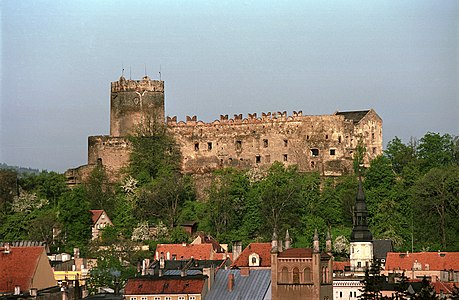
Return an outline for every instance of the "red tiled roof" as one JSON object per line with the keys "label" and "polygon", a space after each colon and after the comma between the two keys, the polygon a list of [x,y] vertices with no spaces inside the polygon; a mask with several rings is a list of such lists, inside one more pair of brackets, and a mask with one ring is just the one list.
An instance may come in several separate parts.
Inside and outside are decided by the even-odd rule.
{"label": "red tiled roof", "polygon": [[204,260],[219,259],[220,256],[216,257],[215,253],[214,253],[212,244],[186,244],[185,246],[182,244],[158,244],[156,250],[156,259],[159,259],[162,251],[164,254],[164,258],[167,259],[167,253],[170,252],[170,259],[172,259],[172,256],[175,255],[177,260],[188,259],[193,258],[197,260]]}
{"label": "red tiled roof", "polygon": [[279,258],[312,258],[312,254],[313,252],[311,248],[291,248],[287,249],[282,251],[284,252],[280,252],[278,255]]}
{"label": "red tiled roof", "polygon": [[104,214],[104,210],[90,210],[90,211],[92,215],[92,223],[95,224],[102,214],[103,212]]}
{"label": "red tiled roof", "polygon": [[435,281],[437,282],[431,282],[431,286],[432,284],[434,288],[437,295],[441,293],[446,294],[451,294],[453,290],[454,286],[454,285],[459,286],[459,285],[458,283],[448,282]]}
{"label": "red tiled roof", "polygon": [[385,270],[411,270],[414,263],[418,263],[422,265],[422,270],[426,270],[426,264],[430,265],[429,266],[429,270],[433,271],[448,270],[452,269],[459,272],[459,252],[430,252],[408,253],[403,253],[389,252],[386,259]]}
{"label": "red tiled roof", "polygon": [[249,256],[254,253],[258,254],[260,258],[260,267],[271,267],[271,258],[270,254],[271,248],[271,243],[251,243],[244,249],[236,260],[233,264],[233,266],[238,267],[249,267]]}
{"label": "red tiled roof", "polygon": [[25,291],[30,289],[32,282],[31,282],[36,270],[40,257],[45,249],[41,247],[11,247],[9,253],[4,253],[3,248],[0,252],[0,292],[14,292],[15,286],[20,286],[21,291]]}
{"label": "red tiled roof", "polygon": [[181,278],[165,278],[161,277],[151,278],[139,278],[129,279],[125,288],[125,295],[134,295],[157,294],[201,294],[205,281],[205,277],[202,276],[198,278],[191,278],[187,277]]}
{"label": "red tiled roof", "polygon": [[341,262],[335,261],[333,263],[333,270],[336,271],[344,271],[345,267],[348,266],[350,267],[350,261],[345,261]]}

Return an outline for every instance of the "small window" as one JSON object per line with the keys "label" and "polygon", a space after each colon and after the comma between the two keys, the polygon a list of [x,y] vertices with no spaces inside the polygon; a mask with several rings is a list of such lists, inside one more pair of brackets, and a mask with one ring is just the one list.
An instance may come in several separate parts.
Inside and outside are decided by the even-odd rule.
{"label": "small window", "polygon": [[241,149],[242,151],[242,141],[238,140],[237,142],[236,140],[236,150],[240,151]]}
{"label": "small window", "polygon": [[306,139],[309,140],[309,135],[307,135]]}
{"label": "small window", "polygon": [[371,135],[372,140],[376,139],[375,138],[375,134],[373,132]]}
{"label": "small window", "polygon": [[178,300],[185,300],[185,297],[184,296],[180,296],[179,295]]}
{"label": "small window", "polygon": [[319,156],[319,149],[314,148],[312,149],[311,150],[311,154],[314,158],[315,157]]}
{"label": "small window", "polygon": [[339,136],[338,139],[338,143],[341,143],[341,136]]}
{"label": "small window", "polygon": [[130,297],[130,300],[137,300],[137,297]]}
{"label": "small window", "polygon": [[266,148],[268,147],[268,141],[269,140],[265,139],[263,141],[263,147]]}
{"label": "small window", "polygon": [[355,290],[354,293],[354,297],[357,297],[356,294]]}
{"label": "small window", "polygon": [[253,256],[252,259],[252,264],[256,264],[257,263],[257,259],[256,256]]}
{"label": "small window", "polygon": [[261,157],[262,156],[258,155],[256,157],[256,163],[260,163],[261,161]]}
{"label": "small window", "polygon": [[300,283],[299,278],[299,269],[295,267],[293,270],[293,282],[294,284],[298,284]]}
{"label": "small window", "polygon": [[212,150],[212,142],[208,142],[207,145],[208,151]]}
{"label": "small window", "polygon": [[376,147],[373,147],[372,149],[372,153],[375,154],[376,154]]}
{"label": "small window", "polygon": [[325,135],[325,139],[329,140],[328,139],[328,135],[329,134]]}
{"label": "small window", "polygon": [[196,297],[194,296],[189,296],[189,300],[196,300]]}
{"label": "small window", "polygon": [[166,299],[164,300],[171,300],[172,298],[168,296],[164,298]]}
{"label": "small window", "polygon": [[176,254],[173,254],[172,256],[172,260],[176,260],[177,257]]}
{"label": "small window", "polygon": [[284,147],[288,147],[288,140],[284,139],[283,141],[284,143]]}
{"label": "small window", "polygon": [[334,149],[330,149],[330,155],[333,156],[335,155],[336,150]]}
{"label": "small window", "polygon": [[341,290],[339,294],[340,296],[338,297],[342,298],[342,294]]}
{"label": "small window", "polygon": [[357,264],[357,267],[360,268],[361,268],[361,265],[362,267],[360,260]]}
{"label": "small window", "polygon": [[314,169],[315,167],[315,162],[313,161],[311,161],[310,165],[312,166],[310,167]]}
{"label": "small window", "polygon": [[197,141],[194,145],[194,149],[195,151],[199,151],[199,144]]}
{"label": "small window", "polygon": [[287,154],[283,154],[283,161],[286,162],[288,161],[288,155]]}
{"label": "small window", "polygon": [[228,160],[229,164],[231,164],[233,160],[234,159],[230,158]]}
{"label": "small window", "polygon": [[350,291],[350,295],[349,295],[351,299],[352,297],[352,291]]}

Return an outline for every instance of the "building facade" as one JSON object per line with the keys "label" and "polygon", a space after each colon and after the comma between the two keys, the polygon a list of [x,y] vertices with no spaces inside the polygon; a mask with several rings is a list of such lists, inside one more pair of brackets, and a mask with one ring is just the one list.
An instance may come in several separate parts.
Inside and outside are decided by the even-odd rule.
{"label": "building facade", "polygon": [[140,132],[148,134],[156,125],[166,125],[169,133],[175,138],[182,155],[182,172],[189,174],[206,174],[216,169],[227,166],[246,168],[251,168],[269,165],[275,161],[297,165],[300,171],[316,171],[325,176],[337,176],[352,172],[353,158],[359,142],[366,149],[364,160],[366,164],[382,152],[382,120],[373,109],[359,111],[337,112],[330,115],[309,116],[299,111],[289,115],[285,112],[269,112],[259,115],[255,113],[245,116],[238,114],[231,118],[227,115],[221,115],[219,119],[212,122],[202,122],[195,116],[187,116],[185,121],[177,121],[177,117],[168,117],[165,121],[164,98],[164,82],[150,79],[146,76],[141,80],[127,80],[123,77],[111,84],[110,119],[110,136],[89,136],[88,141],[88,164],[65,172],[70,185],[77,184],[86,178],[94,166],[103,165],[107,172],[115,178],[119,170],[128,164],[131,147],[126,136]]}

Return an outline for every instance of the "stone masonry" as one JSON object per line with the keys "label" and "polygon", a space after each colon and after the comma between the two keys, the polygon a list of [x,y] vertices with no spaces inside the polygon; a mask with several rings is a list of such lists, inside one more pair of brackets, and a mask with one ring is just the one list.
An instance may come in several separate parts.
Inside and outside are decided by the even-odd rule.
{"label": "stone masonry", "polygon": [[[382,153],[382,120],[373,109],[356,111],[339,112],[329,115],[309,116],[299,111],[289,115],[285,112],[269,112],[259,115],[255,113],[244,116],[240,114],[230,118],[226,115],[220,115],[220,119],[207,123],[198,120],[196,116],[187,116],[185,121],[177,121],[177,117],[167,117],[166,125],[168,130],[175,138],[183,155],[182,168],[183,173],[196,175],[207,174],[216,169],[229,166],[240,168],[255,168],[272,164],[276,160],[288,165],[295,164],[303,172],[317,171],[324,176],[337,176],[352,172],[353,156],[360,139],[366,148],[365,161],[366,166],[374,158]],[[129,160],[130,146],[126,136],[134,133],[137,127],[146,122],[164,122],[164,81],[150,80],[146,75],[142,80],[127,80],[123,77],[111,84],[110,136],[92,136],[88,138],[88,165],[66,171],[67,178],[70,185],[79,183],[86,178],[94,166],[99,164],[104,166],[112,178],[116,178],[121,168],[127,165]]]}

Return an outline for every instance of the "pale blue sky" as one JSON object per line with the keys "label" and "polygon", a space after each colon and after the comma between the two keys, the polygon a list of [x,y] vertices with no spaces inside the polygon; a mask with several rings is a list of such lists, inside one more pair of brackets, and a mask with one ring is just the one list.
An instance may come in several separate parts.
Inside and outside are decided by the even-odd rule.
{"label": "pale blue sky", "polygon": [[148,76],[157,79],[160,66],[166,87],[166,115],[176,115],[182,121],[186,115],[197,115],[200,120],[210,121],[222,114],[302,110],[304,114],[330,114],[337,110],[354,110],[374,108],[383,119],[385,144],[397,135],[406,141],[412,136],[420,138],[428,131],[459,135],[458,0],[367,1],[92,1],[62,1],[2,0],[1,5],[1,70],[0,161],[13,165],[60,171],[87,163],[87,136],[109,134],[109,83],[118,79],[124,64],[126,78],[131,67],[132,79],[142,78],[146,64]]}

